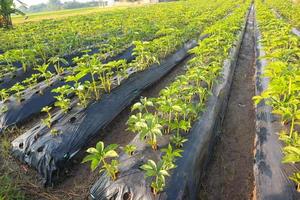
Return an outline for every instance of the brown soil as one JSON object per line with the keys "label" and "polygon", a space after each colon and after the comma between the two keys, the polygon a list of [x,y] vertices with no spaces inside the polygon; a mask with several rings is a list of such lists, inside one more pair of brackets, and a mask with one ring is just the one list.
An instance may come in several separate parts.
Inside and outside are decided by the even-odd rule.
{"label": "brown soil", "polygon": [[254,66],[255,58],[254,28],[253,24],[254,16],[252,12],[248,19],[248,23],[241,47],[233,80],[229,99],[227,109],[223,123],[222,132],[215,146],[213,154],[201,184],[201,189],[199,195],[199,199],[208,200],[244,200],[251,199],[254,187],[253,164],[253,155],[255,132],[255,112],[252,98],[255,94],[255,87],[254,76],[255,70]]}
{"label": "brown soil", "polygon": [[[90,188],[100,175],[97,171],[91,172],[89,168],[89,164],[81,164],[81,161],[84,155],[84,151],[80,152],[78,156],[74,159],[74,163],[67,173],[67,176],[61,182],[59,185],[53,188],[43,188],[40,184],[39,177],[36,172],[36,171],[18,162],[10,156],[7,151],[3,152],[0,147],[0,164],[5,161],[5,165],[1,167],[0,171],[12,171],[9,176],[16,178],[17,185],[25,192],[28,199],[35,200],[60,200],[77,199],[79,200],[88,199],[89,191]],[[100,140],[107,144],[116,143],[123,146],[130,142],[134,137],[135,135],[125,130],[127,129],[126,123],[130,115],[130,106],[120,113],[116,119],[107,126],[104,130],[99,133],[99,137],[94,139],[94,141],[87,145],[89,147],[93,146]],[[174,81],[175,77],[185,72],[185,65],[188,59],[178,65],[157,83],[152,86],[143,92],[141,96],[150,97],[154,97],[158,96],[160,90],[169,84]],[[13,138],[10,132],[10,137],[5,138],[6,146],[17,136],[25,132],[26,129],[29,129],[32,122],[24,123],[24,127],[13,133],[14,137]]]}

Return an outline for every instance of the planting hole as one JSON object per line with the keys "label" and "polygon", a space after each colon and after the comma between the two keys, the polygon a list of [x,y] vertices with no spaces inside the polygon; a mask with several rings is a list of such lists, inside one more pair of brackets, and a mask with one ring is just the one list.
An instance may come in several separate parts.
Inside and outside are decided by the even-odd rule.
{"label": "planting hole", "polygon": [[19,101],[21,102],[25,101],[25,98],[23,98]]}
{"label": "planting hole", "polygon": [[24,145],[23,142],[19,144],[19,148],[22,149]]}
{"label": "planting hole", "polygon": [[131,193],[129,192],[127,192],[123,194],[123,200],[130,200],[131,198]]}
{"label": "planting hole", "polygon": [[39,151],[39,153],[43,151],[44,147],[45,146],[42,146],[38,148],[37,151],[38,153]]}
{"label": "planting hole", "polygon": [[41,126],[37,126],[32,130],[35,131]]}
{"label": "planting hole", "polygon": [[71,117],[73,118],[70,118],[69,122],[72,123],[74,123],[76,121],[76,117]]}
{"label": "planting hole", "polygon": [[39,135],[37,134],[34,135],[34,140],[36,141],[38,139]]}
{"label": "planting hole", "polygon": [[51,126],[52,126],[58,122],[57,118],[56,120],[52,121]]}

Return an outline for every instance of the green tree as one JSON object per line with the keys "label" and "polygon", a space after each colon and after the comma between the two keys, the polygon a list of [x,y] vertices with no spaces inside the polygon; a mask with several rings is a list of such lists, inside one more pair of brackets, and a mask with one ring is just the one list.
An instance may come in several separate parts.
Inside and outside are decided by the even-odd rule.
{"label": "green tree", "polygon": [[[4,28],[12,27],[12,25],[11,14],[15,14],[26,15],[21,10],[17,9],[15,5],[14,0],[0,0],[0,27],[6,27]],[[15,1],[19,2],[19,3],[24,6],[26,5],[22,2],[18,0]]]}

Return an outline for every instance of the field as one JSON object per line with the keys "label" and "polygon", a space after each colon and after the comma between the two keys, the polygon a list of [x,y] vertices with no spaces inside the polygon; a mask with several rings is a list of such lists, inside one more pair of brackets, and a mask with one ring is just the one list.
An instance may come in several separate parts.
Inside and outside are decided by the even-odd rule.
{"label": "field", "polygon": [[33,22],[42,21],[40,20],[59,19],[66,18],[72,16],[81,15],[85,15],[94,13],[105,12],[118,9],[124,9],[130,7],[140,6],[144,4],[130,3],[120,3],[122,2],[116,4],[114,7],[96,7],[82,8],[65,10],[53,11],[34,13],[26,14],[26,17],[19,15],[14,15],[12,18],[14,24],[19,24]]}
{"label": "field", "polygon": [[237,199],[300,199],[300,137],[300,5],[293,1],[273,0],[216,0],[189,0],[143,5],[124,5],[112,8],[92,8],[32,14],[27,21],[20,17],[12,17],[15,25],[12,29],[0,29],[0,200],[21,199],[39,200],[82,199],[204,199]]}

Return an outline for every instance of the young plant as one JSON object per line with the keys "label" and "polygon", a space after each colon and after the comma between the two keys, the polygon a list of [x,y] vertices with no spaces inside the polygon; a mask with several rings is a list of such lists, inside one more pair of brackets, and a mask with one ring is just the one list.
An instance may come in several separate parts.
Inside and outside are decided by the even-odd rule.
{"label": "young plant", "polygon": [[0,108],[0,114],[3,114],[8,111],[8,106],[6,105],[2,105]]}
{"label": "young plant", "polygon": [[103,142],[101,141],[96,144],[96,148],[90,147],[92,148],[87,149],[87,153],[90,153],[83,159],[82,163],[88,162],[92,162],[91,163],[90,167],[93,172],[96,168],[100,167],[100,171],[99,172],[105,171],[112,179],[112,180],[116,180],[118,171],[118,164],[119,164],[117,160],[112,160],[111,163],[107,163],[106,159],[118,157],[118,153],[114,150],[116,150],[118,146],[117,144],[111,144],[106,147],[105,147]]}
{"label": "young plant", "polygon": [[5,102],[8,98],[9,96],[9,91],[6,89],[1,89],[0,91],[0,95],[1,101]]}
{"label": "young plant", "polygon": [[132,156],[135,151],[136,151],[137,147],[134,145],[129,144],[124,147],[124,151],[128,156]]}
{"label": "young plant", "polygon": [[134,50],[132,54],[132,55],[136,56],[135,60],[134,61],[134,65],[136,65],[138,71],[141,71],[145,69],[150,65],[155,63],[159,63],[158,58],[154,56],[154,53],[150,51],[152,43],[145,41],[146,42],[138,41],[134,41],[133,43],[135,46]]}
{"label": "young plant", "polygon": [[69,63],[65,59],[58,56],[53,56],[55,57],[51,57],[49,60],[49,62],[53,64],[55,69],[57,73],[57,74],[61,75],[64,71],[64,68],[61,67],[61,64],[68,65]]}
{"label": "young plant", "polygon": [[55,97],[57,101],[55,102],[55,106],[60,108],[61,109],[66,113],[70,107],[71,100],[67,96],[73,92],[72,88],[68,85],[63,85],[63,86],[53,89],[52,92],[60,94],[55,96]]}
{"label": "young plant", "polygon": [[112,67],[114,69],[116,69],[117,85],[120,85],[121,84],[121,80],[124,79],[128,78],[128,76],[129,76],[127,71],[128,67],[127,61],[123,59],[120,60],[111,62],[112,64],[113,62]]}
{"label": "young plant", "polygon": [[30,88],[34,86],[38,83],[38,79],[40,75],[38,74],[32,74],[31,77],[29,77],[23,81],[24,84]]}
{"label": "young plant", "polygon": [[104,90],[105,92],[110,93],[112,84],[112,78],[114,73],[113,72],[109,63],[107,64],[102,65],[97,68],[97,72],[98,78],[100,82],[101,86]]}
{"label": "young plant", "polygon": [[136,103],[132,106],[131,111],[132,112],[136,110],[139,110],[139,112],[143,112],[146,111],[144,112],[149,113],[148,109],[146,108],[151,107],[155,106],[154,105],[153,101],[150,98],[150,100],[146,97],[142,98],[139,100],[141,101]]}
{"label": "young plant", "polygon": [[51,124],[52,118],[50,111],[52,108],[53,107],[45,106],[47,107],[43,107],[41,111],[41,112],[45,112],[47,113],[47,117],[44,119],[42,119],[42,122],[49,128],[51,128]]}
{"label": "young plant", "polygon": [[40,71],[40,77],[45,79],[48,85],[50,85],[50,80],[53,74],[49,71],[48,70],[49,64],[41,64],[43,65],[39,65],[34,69],[37,70],[39,73]]}
{"label": "young plant", "polygon": [[189,140],[187,140],[187,139],[183,137],[179,134],[176,134],[171,137],[171,142],[178,148],[182,148],[184,143]]}
{"label": "young plant", "polygon": [[88,89],[90,85],[90,83],[91,82],[87,81],[83,84],[79,83],[75,83],[74,87],[74,91],[79,100],[79,101],[78,105],[84,107],[82,108],[86,108],[89,102],[89,91]]}
{"label": "young plant", "polygon": [[58,130],[54,128],[52,128],[50,132],[53,136],[57,136],[59,134],[59,130]]}
{"label": "young plant", "polygon": [[99,100],[100,98],[100,94],[98,84],[96,80],[97,73],[101,70],[100,69],[103,65],[98,59],[97,55],[89,56],[91,55],[86,54],[82,56],[83,57],[73,59],[77,64],[76,72],[82,77],[88,74],[90,74],[92,79],[89,90],[90,89],[94,93],[96,100]]}
{"label": "young plant", "polygon": [[157,137],[162,135],[161,131],[162,127],[159,123],[159,120],[157,116],[150,113],[143,114],[139,113],[136,115],[132,115],[127,122],[129,126],[129,130],[139,134],[139,136],[142,141],[147,140],[148,142],[151,146],[153,150],[157,150]]}
{"label": "young plant", "polygon": [[164,165],[164,169],[165,169],[169,170],[174,168],[177,166],[174,163],[176,158],[178,157],[182,157],[181,153],[184,151],[179,149],[174,149],[174,151],[171,145],[170,143],[167,148],[162,149],[161,151],[165,153],[162,157],[162,158]]}
{"label": "young plant", "polygon": [[24,86],[19,83],[17,83],[11,87],[10,90],[11,92],[15,93],[15,95],[18,101],[20,102],[22,98],[22,92],[25,88]]}
{"label": "young plant", "polygon": [[145,176],[148,177],[154,177],[154,179],[151,184],[151,187],[153,191],[154,195],[156,195],[160,192],[163,191],[166,183],[165,176],[169,176],[168,170],[164,169],[164,161],[160,160],[157,164],[152,160],[147,160],[149,161],[145,164],[141,166],[141,169],[145,171]]}

